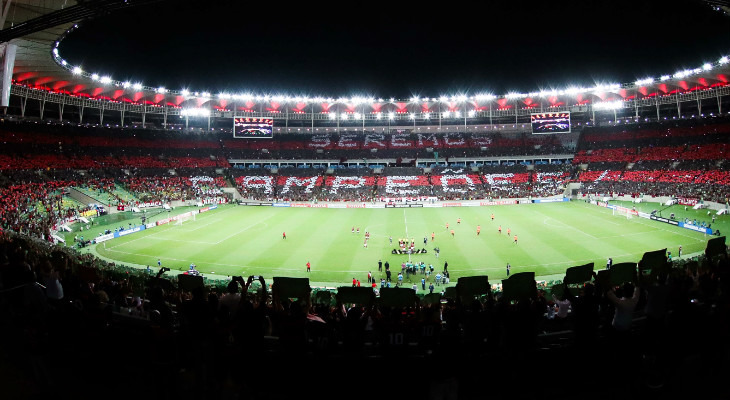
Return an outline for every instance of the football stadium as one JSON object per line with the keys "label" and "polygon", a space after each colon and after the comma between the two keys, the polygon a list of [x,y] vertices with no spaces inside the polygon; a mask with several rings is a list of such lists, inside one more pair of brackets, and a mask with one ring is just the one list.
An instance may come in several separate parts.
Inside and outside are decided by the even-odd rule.
{"label": "football stadium", "polygon": [[[578,85],[570,81],[526,91],[456,91],[447,94],[398,97],[340,93],[305,95],[299,90],[243,90],[189,85],[180,89],[143,83],[145,68],[124,79],[64,52],[67,43],[91,54],[96,50],[77,38],[129,22],[133,16],[175,8],[174,2],[155,0],[0,0],[0,58],[2,62],[0,133],[0,366],[4,398],[38,398],[50,395],[110,398],[269,398],[329,396],[444,399],[582,397],[613,398],[727,397],[722,381],[730,370],[730,265],[725,238],[730,226],[730,47],[678,70],[632,71],[635,81]],[[695,1],[676,8],[700,15],[730,33],[730,1]],[[117,31],[111,37],[133,36],[134,27]]]}

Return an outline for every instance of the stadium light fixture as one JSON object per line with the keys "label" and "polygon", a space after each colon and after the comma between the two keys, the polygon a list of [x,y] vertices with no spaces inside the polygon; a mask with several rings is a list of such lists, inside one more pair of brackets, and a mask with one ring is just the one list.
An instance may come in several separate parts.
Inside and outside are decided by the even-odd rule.
{"label": "stadium light fixture", "polygon": [[379,112],[376,113],[376,118],[377,120],[381,120],[382,118],[382,114]]}
{"label": "stadium light fixture", "polygon": [[660,81],[666,81],[672,78],[671,77],[670,75],[663,75],[660,77]]}
{"label": "stadium light fixture", "polygon": [[188,91],[190,90],[184,89],[181,90],[181,95],[185,97],[189,96],[190,92]]}
{"label": "stadium light fixture", "polygon": [[450,111],[446,111],[442,113],[442,118],[450,118],[451,113]]}
{"label": "stadium light fixture", "polygon": [[416,116],[415,113],[409,113],[409,118],[413,120],[415,120]]}
{"label": "stadium light fixture", "polygon": [[640,79],[635,82],[636,86],[640,86],[649,85],[653,83],[654,81],[654,79],[650,77],[648,78]]}
{"label": "stadium light fixture", "polygon": [[708,71],[712,69],[713,68],[711,64],[710,63],[706,63],[704,64],[703,64],[702,68],[704,71]]}
{"label": "stadium light fixture", "polygon": [[353,114],[353,119],[357,120],[361,119],[361,114],[357,112]]}
{"label": "stadium light fixture", "polygon": [[136,90],[141,90],[143,87],[144,86],[140,83],[135,83],[131,86]]}
{"label": "stadium light fixture", "polygon": [[425,119],[428,120],[430,119],[430,113],[427,112],[423,114]]}
{"label": "stadium light fixture", "polygon": [[727,56],[724,56],[720,58],[718,62],[722,65],[727,64],[730,60]]}
{"label": "stadium light fixture", "polygon": [[342,113],[341,116],[341,120],[347,120],[348,118],[348,114],[344,113]]}
{"label": "stadium light fixture", "polygon": [[393,112],[389,112],[388,117],[389,120],[394,120],[395,118],[395,113]]}
{"label": "stadium light fixture", "polygon": [[329,119],[332,120],[336,120],[337,118],[337,117],[336,113],[332,112],[330,112],[329,115]]}
{"label": "stadium light fixture", "polygon": [[476,115],[476,111],[475,110],[471,110],[468,112],[468,116],[471,118],[472,118]]}
{"label": "stadium light fixture", "polygon": [[419,98],[418,96],[414,96],[411,98],[411,102],[414,103],[415,103],[419,102]]}
{"label": "stadium light fixture", "polygon": [[126,89],[130,87],[131,85],[132,84],[128,81],[126,81],[122,83],[122,87]]}
{"label": "stadium light fixture", "polygon": [[101,78],[100,77],[98,74],[94,73],[95,74],[92,74],[91,78],[93,79],[91,80],[97,81]]}
{"label": "stadium light fixture", "polygon": [[78,75],[82,73],[83,71],[80,66],[76,66],[72,69],[72,73],[75,75]]}
{"label": "stadium light fixture", "polygon": [[615,101],[611,101],[599,102],[593,104],[593,109],[596,110],[615,110],[623,108],[623,102],[619,100]]}
{"label": "stadium light fixture", "polygon": [[456,118],[460,118],[461,116],[461,112],[459,111],[455,111],[454,113],[454,117]]}
{"label": "stadium light fixture", "polygon": [[107,76],[104,76],[100,78],[99,77],[99,81],[103,84],[107,84],[111,83],[112,80],[111,77]]}
{"label": "stadium light fixture", "polygon": [[211,115],[211,113],[209,109],[201,108],[188,108],[190,109],[185,109],[181,110],[180,114],[181,116],[192,117],[206,117]]}

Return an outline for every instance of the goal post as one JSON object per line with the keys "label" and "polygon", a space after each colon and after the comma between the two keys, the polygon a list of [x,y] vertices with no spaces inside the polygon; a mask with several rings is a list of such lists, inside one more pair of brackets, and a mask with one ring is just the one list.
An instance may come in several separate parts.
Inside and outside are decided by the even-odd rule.
{"label": "goal post", "polygon": [[616,216],[623,217],[627,219],[631,219],[636,211],[634,211],[628,208],[622,207],[617,207],[613,209],[613,215]]}
{"label": "goal post", "polygon": [[196,219],[196,214],[198,213],[192,212],[188,212],[183,214],[182,213],[179,217],[178,215],[175,225],[183,225],[183,223],[190,221],[195,221]]}

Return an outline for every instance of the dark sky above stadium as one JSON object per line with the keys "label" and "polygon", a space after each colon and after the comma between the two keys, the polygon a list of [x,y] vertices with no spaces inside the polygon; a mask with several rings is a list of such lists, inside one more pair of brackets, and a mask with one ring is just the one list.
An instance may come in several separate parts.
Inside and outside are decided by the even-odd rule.
{"label": "dark sky above stadium", "polygon": [[357,95],[405,99],[414,95],[432,97],[456,94],[526,92],[577,85],[591,86],[597,83],[622,83],[696,67],[730,53],[730,19],[700,1],[688,0],[683,2],[605,1],[576,1],[526,2],[522,1],[448,2],[317,2],[283,3],[236,1],[206,1],[176,0],[149,7],[141,7],[89,21],[61,43],[61,55],[73,64],[80,64],[87,71],[111,75],[114,79],[141,82],[149,86],[198,91],[338,97]]}

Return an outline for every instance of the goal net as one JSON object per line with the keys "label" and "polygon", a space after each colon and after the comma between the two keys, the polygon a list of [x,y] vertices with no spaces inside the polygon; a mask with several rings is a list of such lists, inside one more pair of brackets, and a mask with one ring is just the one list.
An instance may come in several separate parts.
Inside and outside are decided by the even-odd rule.
{"label": "goal net", "polygon": [[178,216],[178,217],[175,223],[175,225],[183,225],[183,223],[190,221],[196,221],[196,217],[195,219],[196,213],[190,212]]}
{"label": "goal net", "polygon": [[628,219],[632,218],[632,217],[637,213],[631,209],[623,207],[617,207],[613,209],[613,215],[616,216],[622,217]]}

